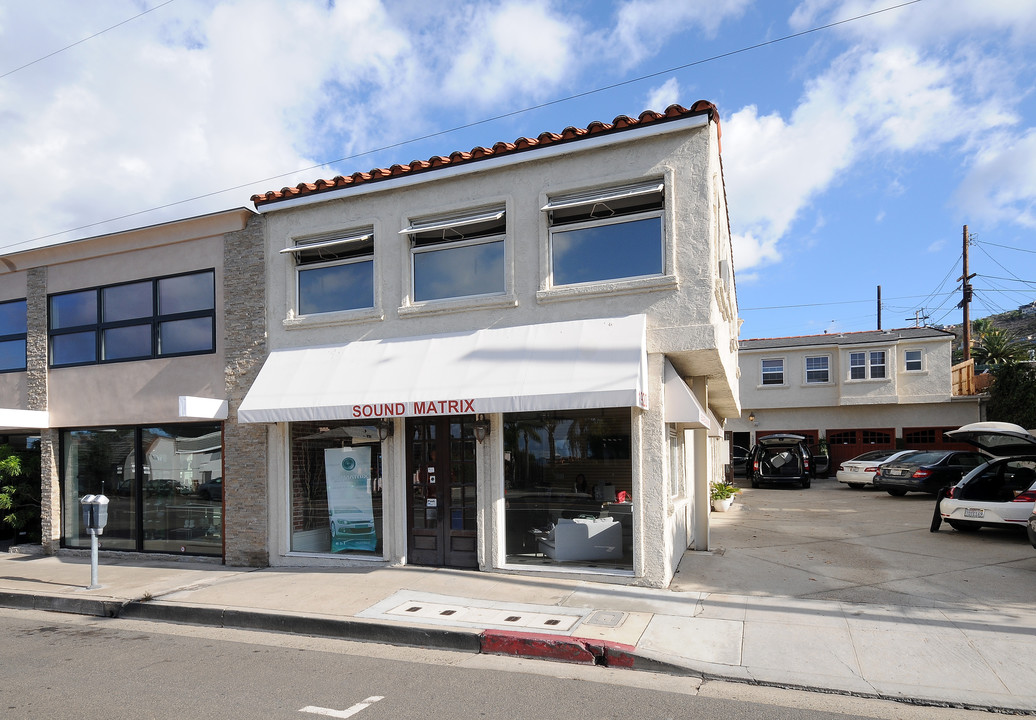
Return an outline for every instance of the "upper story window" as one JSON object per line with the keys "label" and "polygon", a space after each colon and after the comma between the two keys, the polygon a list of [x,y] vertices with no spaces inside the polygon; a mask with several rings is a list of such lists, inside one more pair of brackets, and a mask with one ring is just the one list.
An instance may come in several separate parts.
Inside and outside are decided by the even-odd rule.
{"label": "upper story window", "polygon": [[825,384],[830,382],[830,357],[826,355],[821,356],[810,356],[805,358],[806,384]]}
{"label": "upper story window", "polygon": [[204,271],[51,295],[49,301],[50,365],[55,367],[215,352],[215,271]]}
{"label": "upper story window", "polygon": [[415,221],[400,233],[410,236],[412,265],[412,299],[416,302],[502,294],[506,291],[505,255],[506,211],[500,207],[491,209]]}
{"label": "upper story window", "polygon": [[27,304],[25,299],[19,299],[0,303],[0,372],[22,371],[26,369],[27,321]]}
{"label": "upper story window", "polygon": [[781,358],[774,359],[763,359],[761,362],[761,373],[762,385],[784,385],[784,360]]}
{"label": "upper story window", "polygon": [[294,246],[280,251],[294,257],[296,269],[297,307],[299,315],[304,315],[371,308],[374,304],[374,247],[373,228],[338,236],[298,240]]}
{"label": "upper story window", "polygon": [[859,352],[850,352],[850,379],[854,380],[871,379],[882,379],[886,377],[886,353],[883,349],[879,351]]}
{"label": "upper story window", "polygon": [[552,285],[557,286],[664,275],[665,271],[664,206],[664,184],[661,180],[589,192],[553,197],[541,210],[548,212]]}
{"label": "upper story window", "polygon": [[904,367],[907,372],[919,372],[923,370],[923,356],[921,350],[906,350],[904,354]]}

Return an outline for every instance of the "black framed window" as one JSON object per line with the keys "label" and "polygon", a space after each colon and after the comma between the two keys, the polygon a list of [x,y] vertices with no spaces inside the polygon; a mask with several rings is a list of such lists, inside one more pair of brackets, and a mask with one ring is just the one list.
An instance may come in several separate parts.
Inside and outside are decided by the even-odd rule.
{"label": "black framed window", "polygon": [[0,303],[0,372],[24,371],[26,367],[27,309],[26,299],[19,299]]}
{"label": "black framed window", "polygon": [[85,494],[104,494],[108,499],[108,523],[104,529],[103,542],[105,548],[115,550],[218,556],[222,554],[223,518],[222,425],[217,422],[146,426],[102,427],[63,430],[61,434],[62,546],[70,548],[90,547],[90,538],[82,523],[80,500]]}
{"label": "black framed window", "polygon": [[49,301],[50,366],[55,367],[210,353],[215,352],[215,272],[207,270],[51,295]]}

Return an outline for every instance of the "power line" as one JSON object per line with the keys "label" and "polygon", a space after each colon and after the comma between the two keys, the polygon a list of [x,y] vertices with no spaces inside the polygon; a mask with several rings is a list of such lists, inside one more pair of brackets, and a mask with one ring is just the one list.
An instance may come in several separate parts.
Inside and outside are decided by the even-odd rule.
{"label": "power line", "polygon": [[134,16],[64,47],[54,51],[37,59],[8,71],[0,75],[0,79],[5,78],[15,73],[59,54],[71,48],[86,42],[103,34],[128,23],[175,1],[176,0],[166,0],[166,1]]}
{"label": "power line", "polygon": [[[849,23],[865,19],[922,2],[924,0],[906,0],[895,5],[805,30],[651,73],[560,98],[416,137],[292,171],[210,192],[146,209],[13,243],[0,246],[0,250],[12,248],[165,209],[272,181],[382,152],[520,115],[650,79],[802,37]],[[150,12],[174,1],[169,0],[145,12]],[[64,48],[25,66],[38,62],[68,48]],[[84,42],[91,38],[86,38],[68,47]],[[7,73],[14,72],[23,68],[17,68]]]}

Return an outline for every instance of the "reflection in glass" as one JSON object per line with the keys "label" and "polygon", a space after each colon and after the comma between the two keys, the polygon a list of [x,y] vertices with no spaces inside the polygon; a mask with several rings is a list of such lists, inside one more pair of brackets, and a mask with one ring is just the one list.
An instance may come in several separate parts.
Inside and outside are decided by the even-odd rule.
{"label": "reflection in glass", "polygon": [[598,224],[567,230],[554,230],[551,235],[554,286],[615,279],[659,275],[664,272],[661,216],[609,224]]}
{"label": "reflection in glass", "polygon": [[49,321],[51,329],[69,328],[96,324],[98,319],[97,312],[97,292],[93,290],[51,296],[50,301]]}
{"label": "reflection in glass", "polygon": [[144,357],[150,357],[152,353],[152,326],[149,324],[106,329],[102,334],[103,347],[103,359],[110,360]]}
{"label": "reflection in glass", "polygon": [[422,252],[414,252],[413,263],[415,300],[419,302],[431,300],[504,293],[504,240],[459,246],[444,245]]}
{"label": "reflection in glass", "polygon": [[299,312],[304,315],[308,314],[367,308],[373,307],[373,260],[366,261],[302,269],[298,271],[299,293]]}
{"label": "reflection in glass", "polygon": [[214,350],[213,325],[213,318],[210,316],[159,323],[159,355],[163,356],[199,352],[208,352]]}
{"label": "reflection in glass", "polygon": [[0,372],[15,370],[24,370],[26,367],[26,339],[0,342]]}
{"label": "reflection in glass", "polygon": [[150,318],[153,314],[153,285],[151,281],[107,287],[102,290],[102,308],[103,322],[110,323],[124,320],[142,318]]}
{"label": "reflection in glass", "polygon": [[[381,445],[377,426],[343,422],[291,423],[291,548],[292,552],[383,556],[382,458]],[[329,493],[328,472],[329,466],[337,473]]]}
{"label": "reflection in glass", "polygon": [[17,300],[13,301],[0,303],[0,336],[23,334],[27,333],[27,304],[25,300]]}
{"label": "reflection in glass", "polygon": [[135,442],[135,430],[125,428],[97,429],[68,431],[63,432],[63,541],[67,547],[90,547],[90,538],[82,524],[80,499],[87,494],[103,494],[109,498],[107,526],[103,529],[103,548],[130,550],[136,549],[136,520],[138,487],[135,464],[132,460]]}
{"label": "reflection in glass", "polygon": [[564,564],[632,569],[633,557],[631,431],[631,414],[628,407],[604,410],[506,414],[504,420],[505,498],[505,528],[507,559],[509,563]]}
{"label": "reflection in glass", "polygon": [[93,330],[88,332],[71,333],[51,336],[51,364],[56,365],[67,365],[96,362],[97,357],[96,334]]}
{"label": "reflection in glass", "polygon": [[164,315],[210,310],[214,308],[214,275],[211,271],[159,279],[158,281],[159,314]]}
{"label": "reflection in glass", "polygon": [[219,555],[222,549],[222,435],[218,424],[143,428],[141,434],[144,474],[142,500],[143,550],[148,551]]}
{"label": "reflection in glass", "polygon": [[102,548],[217,556],[222,554],[222,433],[220,424],[201,423],[143,428],[100,428],[65,431],[62,438],[63,527],[62,540],[65,547],[90,547],[89,537],[82,525],[80,498],[88,494],[103,494],[109,498],[108,522],[102,534]]}

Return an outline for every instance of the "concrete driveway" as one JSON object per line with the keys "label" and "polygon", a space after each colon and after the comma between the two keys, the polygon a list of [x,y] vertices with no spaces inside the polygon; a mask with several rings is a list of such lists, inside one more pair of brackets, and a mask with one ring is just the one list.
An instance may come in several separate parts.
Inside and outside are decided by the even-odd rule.
{"label": "concrete driveway", "polygon": [[1032,611],[1036,601],[1036,550],[1028,542],[1023,530],[982,528],[978,533],[962,534],[943,524],[939,532],[929,532],[935,497],[916,493],[897,498],[876,490],[853,490],[831,478],[814,480],[810,489],[776,487],[750,488],[744,478],[737,481],[743,490],[728,513],[712,513],[711,552],[687,551],[671,586],[672,590],[744,595],[781,596],[890,605]]}

